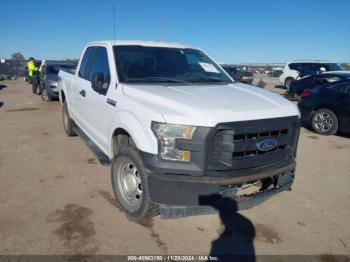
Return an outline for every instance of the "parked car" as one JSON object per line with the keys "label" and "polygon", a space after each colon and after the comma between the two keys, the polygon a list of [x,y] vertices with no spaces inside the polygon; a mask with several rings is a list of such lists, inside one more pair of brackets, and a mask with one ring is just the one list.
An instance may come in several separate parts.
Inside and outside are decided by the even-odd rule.
{"label": "parked car", "polygon": [[312,89],[318,86],[329,83],[335,83],[342,80],[349,79],[350,79],[350,71],[335,71],[331,72],[326,72],[305,77],[296,81],[292,82],[287,96],[293,99],[298,99],[298,97],[302,94],[305,89]]}
{"label": "parked car", "polygon": [[79,135],[95,154],[102,164],[111,165],[112,186],[119,205],[129,216],[138,219],[153,216],[159,212],[163,218],[183,216],[205,210],[214,210],[202,205],[201,197],[221,194],[236,200],[240,210],[259,204],[275,194],[291,188],[295,174],[295,161],[300,119],[298,110],[296,105],[280,96],[253,86],[247,89],[243,83],[234,83],[224,70],[201,50],[190,46],[172,43],[137,41],[102,41],[88,44],[83,52],[75,74],[60,70],[59,75],[59,96],[62,106],[64,130],[68,136]]}
{"label": "parked car", "polygon": [[310,123],[314,131],[323,135],[332,135],[338,132],[350,133],[350,80],[347,79],[317,87],[311,90],[307,89],[304,90],[298,103],[303,119]]}
{"label": "parked car", "polygon": [[230,65],[221,65],[224,70],[237,82],[247,83],[248,84],[252,84],[253,80],[253,74],[247,71],[241,70],[239,67]]}
{"label": "parked car", "polygon": [[272,69],[268,75],[271,77],[280,77],[283,72],[283,70],[279,68],[272,68]]}
{"label": "parked car", "polygon": [[331,71],[340,71],[342,70],[340,66],[338,64],[334,63],[318,61],[314,61],[310,60],[312,61],[295,61],[287,63],[282,73],[279,78],[280,82],[284,84],[287,89],[291,88],[290,87],[292,82],[299,79],[304,77],[322,72]]}
{"label": "parked car", "polygon": [[42,71],[40,75],[40,87],[42,99],[45,101],[50,101],[53,99],[58,99],[58,76],[59,70],[74,70],[76,66],[76,65],[68,63],[48,62],[43,66],[43,67]]}

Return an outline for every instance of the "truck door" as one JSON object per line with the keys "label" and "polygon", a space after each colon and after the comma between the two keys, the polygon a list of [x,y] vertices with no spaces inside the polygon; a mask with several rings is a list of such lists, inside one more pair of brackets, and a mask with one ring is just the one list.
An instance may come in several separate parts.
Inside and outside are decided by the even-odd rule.
{"label": "truck door", "polygon": [[113,118],[114,106],[113,108],[106,97],[106,96],[111,80],[110,68],[107,50],[105,47],[100,46],[98,47],[94,47],[95,50],[88,76],[88,84],[85,89],[86,95],[84,98],[84,104],[81,108],[82,112],[86,120],[87,131],[89,136],[101,149],[105,149],[105,153],[107,153],[108,129],[110,123]]}
{"label": "truck door", "polygon": [[90,47],[86,49],[86,50],[81,63],[76,77],[71,90],[72,90],[70,95],[73,99],[74,103],[73,107],[69,110],[73,111],[74,120],[83,131],[87,133],[89,132],[89,128],[88,121],[87,117],[84,111],[87,95],[88,90],[91,86],[91,83],[88,78],[91,67],[92,61],[95,51],[95,47]]}

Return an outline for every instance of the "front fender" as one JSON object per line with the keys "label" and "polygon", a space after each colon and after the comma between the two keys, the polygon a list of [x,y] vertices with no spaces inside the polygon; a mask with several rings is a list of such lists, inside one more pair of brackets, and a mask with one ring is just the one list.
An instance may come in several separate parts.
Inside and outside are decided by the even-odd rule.
{"label": "front fender", "polygon": [[109,140],[109,157],[112,158],[113,156],[113,136],[114,132],[118,129],[122,129],[126,131],[132,138],[136,146],[139,150],[153,154],[158,154],[158,142],[154,134],[151,129],[151,123],[144,122],[140,122],[132,113],[125,111],[121,111],[117,113],[116,119],[119,121],[113,121],[110,126],[109,131],[109,136],[108,134]]}

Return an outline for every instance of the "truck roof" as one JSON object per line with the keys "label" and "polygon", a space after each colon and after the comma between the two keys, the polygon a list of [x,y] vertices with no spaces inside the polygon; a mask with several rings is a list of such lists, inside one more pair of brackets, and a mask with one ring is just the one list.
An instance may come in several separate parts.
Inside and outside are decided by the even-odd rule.
{"label": "truck roof", "polygon": [[185,45],[177,43],[169,42],[152,41],[132,40],[104,40],[102,41],[95,41],[88,44],[88,45],[92,45],[101,44],[114,46],[117,45],[135,45],[139,46],[158,47],[179,48],[195,48],[189,45]]}

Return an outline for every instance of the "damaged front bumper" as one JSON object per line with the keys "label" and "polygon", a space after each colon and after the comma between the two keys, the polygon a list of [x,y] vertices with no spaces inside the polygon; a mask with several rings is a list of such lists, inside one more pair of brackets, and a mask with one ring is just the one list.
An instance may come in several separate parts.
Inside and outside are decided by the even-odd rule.
{"label": "damaged front bumper", "polygon": [[160,175],[152,174],[148,176],[149,192],[152,201],[160,205],[160,214],[162,218],[176,218],[189,216],[216,213],[220,211],[215,202],[211,204],[210,199],[214,197],[215,201],[219,201],[217,195],[222,199],[228,199],[234,204],[236,211],[253,207],[267,200],[276,194],[283,191],[290,190],[294,179],[295,161],[293,160],[287,164],[271,170],[253,174],[248,176],[241,176],[224,178],[220,177],[211,177],[205,176],[199,177],[179,175]]}

